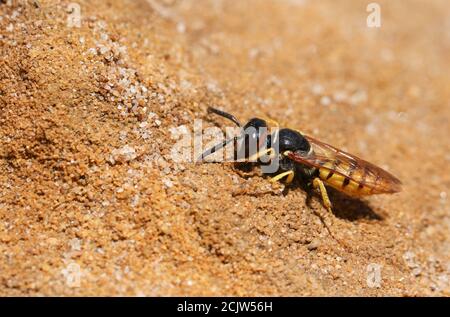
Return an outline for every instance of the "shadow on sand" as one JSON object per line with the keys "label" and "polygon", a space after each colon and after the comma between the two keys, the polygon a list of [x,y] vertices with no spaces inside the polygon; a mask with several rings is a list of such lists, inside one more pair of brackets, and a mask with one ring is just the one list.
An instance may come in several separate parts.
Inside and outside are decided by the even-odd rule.
{"label": "shadow on sand", "polygon": [[[331,187],[327,187],[327,191],[332,204],[332,210],[335,216],[339,218],[351,221],[356,221],[361,219],[365,219],[371,221],[380,221],[386,218],[382,215],[375,213],[368,203],[358,198],[354,198],[340,192]],[[320,194],[308,188],[301,180],[297,179],[290,185],[285,187],[283,194],[286,195],[291,190],[302,190],[307,192],[308,194],[307,204],[310,204],[312,197],[321,202]],[[247,178],[260,174],[260,171],[255,171],[255,164],[239,163],[234,165],[235,171],[239,173],[241,177]]]}

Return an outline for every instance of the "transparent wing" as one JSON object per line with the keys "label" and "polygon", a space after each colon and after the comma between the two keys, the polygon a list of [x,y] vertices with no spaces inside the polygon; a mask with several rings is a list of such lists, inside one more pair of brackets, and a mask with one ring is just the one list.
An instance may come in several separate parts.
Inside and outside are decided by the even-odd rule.
{"label": "transparent wing", "polygon": [[369,187],[373,194],[384,193],[393,193],[401,191],[401,182],[393,175],[379,167],[371,163],[361,159],[354,155],[348,153],[308,136],[304,136],[310,143],[314,151],[313,155],[307,155],[293,152],[288,155],[289,158],[299,163],[322,169],[328,170],[334,174],[338,174],[350,179],[359,184]]}

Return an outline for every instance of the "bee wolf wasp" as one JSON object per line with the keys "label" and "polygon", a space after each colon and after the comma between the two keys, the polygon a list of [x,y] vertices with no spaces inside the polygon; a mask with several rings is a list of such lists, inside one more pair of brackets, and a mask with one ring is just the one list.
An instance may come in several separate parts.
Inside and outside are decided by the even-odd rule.
{"label": "bee wolf wasp", "polygon": [[[332,187],[350,196],[357,197],[378,194],[389,194],[401,191],[401,182],[395,176],[375,165],[302,133],[300,131],[287,128],[279,128],[277,123],[270,120],[255,118],[250,119],[244,126],[232,115],[217,109],[209,107],[208,110],[231,121],[241,129],[241,135],[228,139],[204,152],[199,159],[203,159],[234,141],[235,148],[238,140],[243,141],[237,151],[235,150],[235,158],[238,151],[246,161],[258,160],[266,155],[279,160],[277,175],[273,177],[271,181],[278,181],[286,177],[286,183],[291,183],[296,175],[307,184],[320,192],[323,204],[330,213],[332,207],[325,185]],[[256,152],[252,153],[247,147],[252,143],[258,145]],[[269,133],[268,128],[276,132]]]}

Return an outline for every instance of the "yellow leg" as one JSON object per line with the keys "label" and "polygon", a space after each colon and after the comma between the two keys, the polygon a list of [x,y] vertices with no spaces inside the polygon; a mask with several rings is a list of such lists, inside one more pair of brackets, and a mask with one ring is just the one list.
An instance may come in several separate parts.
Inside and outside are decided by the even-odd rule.
{"label": "yellow leg", "polygon": [[330,227],[326,224],[325,219],[328,218],[330,223],[330,226],[333,226],[334,222],[334,221],[333,217],[329,217],[329,215],[333,216],[331,206],[332,206],[325,186],[323,182],[318,178],[314,178],[313,181],[313,186],[315,189],[319,189],[319,190],[321,194],[323,204],[329,213],[330,214],[324,215],[319,213],[319,217],[321,217],[322,221],[330,235],[334,238],[333,234],[331,232]]}
{"label": "yellow leg", "polygon": [[287,180],[286,181],[288,184],[292,182],[294,178],[295,174],[295,172],[291,170],[279,174],[271,178],[271,182],[275,182],[278,181],[287,176]]}
{"label": "yellow leg", "polygon": [[321,195],[322,199],[324,205],[331,214],[332,212],[331,206],[332,208],[332,206],[325,186],[323,182],[318,178],[314,178],[313,181],[313,187],[320,190]]}
{"label": "yellow leg", "polygon": [[[332,206],[329,198],[327,192],[326,188],[323,182],[319,178],[315,178],[314,180],[313,178],[313,187],[320,190],[321,195],[324,206],[325,206],[329,213],[330,214],[327,215],[332,214]],[[335,237],[330,228],[334,223],[334,218],[332,217],[324,217],[323,215],[319,214],[318,214],[331,237],[344,247],[349,251],[352,251],[351,247],[347,245],[347,243],[336,237]],[[330,224],[330,226],[326,223],[324,218],[329,218]]]}
{"label": "yellow leg", "polygon": [[267,148],[269,149],[264,149],[259,152],[256,153],[250,157],[249,157],[247,161],[250,162],[254,162],[256,161],[263,156],[270,153],[271,158],[274,154],[275,153],[273,149],[271,148]]}

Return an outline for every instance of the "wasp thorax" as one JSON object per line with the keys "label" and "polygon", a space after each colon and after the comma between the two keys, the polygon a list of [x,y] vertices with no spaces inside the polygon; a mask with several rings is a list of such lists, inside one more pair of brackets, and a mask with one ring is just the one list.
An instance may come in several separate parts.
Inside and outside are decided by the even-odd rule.
{"label": "wasp thorax", "polygon": [[288,129],[280,129],[278,133],[278,140],[279,152],[282,153],[286,151],[292,151],[296,152],[298,151],[302,152],[307,153],[309,152],[311,147],[308,141],[298,132],[294,130]]}

